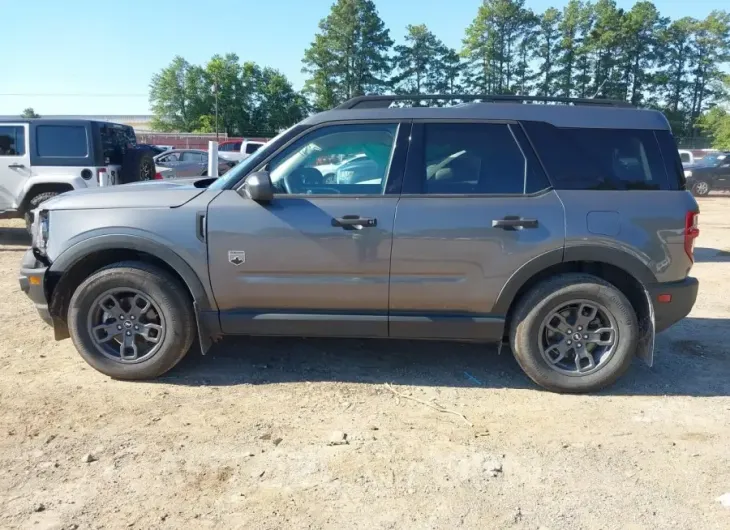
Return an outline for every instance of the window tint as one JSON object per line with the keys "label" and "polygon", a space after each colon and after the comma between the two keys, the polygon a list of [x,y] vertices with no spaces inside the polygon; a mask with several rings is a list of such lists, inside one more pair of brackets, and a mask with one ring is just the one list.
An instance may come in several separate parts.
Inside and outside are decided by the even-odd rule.
{"label": "window tint", "polygon": [[37,152],[40,157],[88,157],[88,146],[86,129],[84,126],[48,125],[40,125],[36,127]]}
{"label": "window tint", "polygon": [[[572,128],[559,129],[547,124],[533,122],[525,125],[541,159],[545,165],[554,186],[559,189],[606,190],[646,190],[677,189],[677,182],[671,188],[667,182],[667,170],[654,131],[648,130]],[[673,160],[678,160],[676,148]]]}
{"label": "window tint", "polygon": [[24,126],[0,126],[0,156],[21,156],[25,154],[25,141]]}
{"label": "window tint", "polygon": [[681,161],[684,163],[689,163],[691,159],[690,158],[690,154],[688,153],[683,153],[680,153]]}
{"label": "window tint", "polygon": [[398,126],[394,124],[362,124],[324,127],[315,131],[296,142],[273,160],[269,165],[271,179],[277,194],[383,194],[386,186],[387,175],[396,139]]}
{"label": "window tint", "polygon": [[219,147],[219,151],[223,151],[227,152],[238,151],[240,150],[240,143],[237,144],[233,143],[227,143],[225,144],[224,144]]}
{"label": "window tint", "polygon": [[183,152],[180,160],[184,162],[204,162],[207,160],[207,156],[203,153],[193,152]]}
{"label": "window tint", "polygon": [[424,181],[423,193],[432,194],[522,194],[525,189],[527,163],[507,124],[442,123],[425,125],[424,136],[424,163],[421,174]]}
{"label": "window tint", "polygon": [[[252,144],[250,143],[246,145],[246,149],[245,150],[246,154],[251,154],[257,151],[261,146],[260,144]],[[240,145],[239,148],[240,150]]]}

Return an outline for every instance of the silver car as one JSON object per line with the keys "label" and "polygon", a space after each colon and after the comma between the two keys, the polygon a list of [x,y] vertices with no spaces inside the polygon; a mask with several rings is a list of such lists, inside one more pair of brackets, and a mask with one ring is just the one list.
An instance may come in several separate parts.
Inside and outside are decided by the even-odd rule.
{"label": "silver car", "polygon": [[[208,152],[204,150],[194,149],[180,149],[167,151],[158,155],[154,158],[156,166],[173,170],[171,171],[161,172],[164,178],[179,178],[199,176],[206,176],[208,167]],[[222,175],[235,165],[235,163],[219,157],[218,174]]]}

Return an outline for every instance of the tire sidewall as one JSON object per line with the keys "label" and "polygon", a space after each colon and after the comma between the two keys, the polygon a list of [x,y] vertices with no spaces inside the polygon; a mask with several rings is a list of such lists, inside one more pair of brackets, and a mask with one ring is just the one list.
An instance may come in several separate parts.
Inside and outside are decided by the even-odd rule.
{"label": "tire sidewall", "polygon": [[[549,389],[564,392],[585,392],[600,389],[612,383],[621,376],[632,362],[638,344],[639,330],[637,319],[631,304],[622,293],[613,287],[596,283],[580,283],[561,287],[537,302],[527,318],[518,324],[515,340],[515,356],[522,369],[537,383]],[[583,376],[569,376],[556,371],[549,365],[540,352],[540,328],[545,318],[556,309],[573,301],[582,299],[599,303],[609,311],[617,323],[617,345],[616,350],[606,364],[594,373]]]}
{"label": "tire sidewall", "polygon": [[[68,313],[68,325],[72,340],[83,359],[95,369],[111,377],[122,379],[148,379],[163,374],[174,366],[186,354],[191,342],[189,336],[191,323],[180,307],[188,301],[180,299],[174,287],[169,287],[165,280],[155,281],[144,271],[131,268],[107,269],[90,277],[78,287],[71,300]],[[93,304],[104,292],[116,288],[131,288],[136,289],[148,296],[159,308],[166,326],[162,345],[152,357],[141,362],[125,364],[110,359],[97,350],[87,327],[88,314],[93,308]]]}
{"label": "tire sidewall", "polygon": [[[692,188],[692,193],[696,196],[706,196],[708,195],[710,191],[710,187],[709,182],[702,180],[693,183]],[[696,187],[701,184],[706,184],[707,186],[707,191],[703,193],[699,192]]]}

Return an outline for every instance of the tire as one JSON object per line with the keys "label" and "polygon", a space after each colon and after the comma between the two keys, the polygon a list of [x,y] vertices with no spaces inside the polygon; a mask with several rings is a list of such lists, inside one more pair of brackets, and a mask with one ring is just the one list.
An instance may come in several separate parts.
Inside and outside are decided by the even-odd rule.
{"label": "tire", "polygon": [[131,148],[123,156],[121,169],[119,173],[119,184],[126,184],[136,182],[153,180],[155,176],[156,168],[154,160],[152,155],[152,151],[145,149]]}
{"label": "tire", "polygon": [[706,196],[710,193],[711,189],[709,182],[700,180],[693,183],[692,188],[692,194],[699,197]]}
{"label": "tire", "polygon": [[31,228],[33,221],[33,216],[32,211],[36,208],[42,203],[64,192],[57,191],[52,192],[48,192],[40,193],[31,198],[28,202],[28,206],[25,212],[24,217],[27,229],[30,234]]}
{"label": "tire", "polygon": [[[75,291],[70,301],[68,313],[68,326],[73,342],[83,359],[96,370],[113,378],[125,380],[142,380],[156,378],[173,368],[189,351],[195,337],[196,324],[191,301],[187,295],[187,288],[164,270],[139,262],[120,262],[101,269],[90,276]],[[148,298],[152,309],[138,315],[136,322],[144,326],[153,326],[157,324],[144,324],[151,315],[158,315],[161,330],[155,332],[157,340],[148,357],[142,355],[149,344],[140,336],[133,334],[132,339],[139,341],[135,351],[139,356],[137,360],[116,358],[116,354],[120,353],[122,332],[112,331],[121,334],[105,343],[113,354],[103,351],[94,339],[90,327],[100,322],[91,320],[100,310],[100,297],[105,297],[109,291],[131,289]],[[128,311],[124,320],[109,318],[104,325],[111,325],[116,331],[117,324],[127,326],[132,319],[133,311]]]}
{"label": "tire", "polygon": [[[510,344],[517,361],[525,373],[537,384],[549,390],[562,393],[581,393],[597,391],[614,383],[629,368],[636,351],[640,334],[636,313],[625,295],[613,285],[593,275],[577,273],[560,274],[538,284],[522,297],[515,308],[510,329]],[[555,350],[549,355],[542,352],[551,348],[541,348],[545,333],[551,333],[544,322],[557,310],[575,301],[573,306],[590,313],[591,304],[598,308],[596,315],[606,313],[604,318],[592,321],[590,329],[595,329],[596,322],[608,320],[611,328],[615,328],[613,344],[601,358],[599,347],[594,341],[591,346],[597,357],[588,349],[588,345],[574,340],[581,334],[569,336],[573,339],[572,359],[569,352],[561,363],[549,363],[546,357],[561,357]],[[582,356],[586,354],[593,360],[595,368],[591,370],[588,363],[583,368],[586,373],[569,375],[561,369],[575,367],[575,345],[581,347],[580,365],[589,360]],[[595,334],[603,342],[610,341],[611,333]],[[562,338],[569,344],[566,334],[557,333],[554,337]],[[565,318],[568,328],[578,323]],[[564,325],[558,320],[549,321],[554,325]],[[567,329],[572,333],[577,333],[577,329]],[[605,325],[598,324],[599,328],[606,329]],[[590,331],[587,324],[585,331]]]}

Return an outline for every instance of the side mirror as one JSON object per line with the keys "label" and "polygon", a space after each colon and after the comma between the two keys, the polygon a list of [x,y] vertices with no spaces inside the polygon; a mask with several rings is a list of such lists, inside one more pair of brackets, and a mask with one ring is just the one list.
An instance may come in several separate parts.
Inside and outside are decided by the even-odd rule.
{"label": "side mirror", "polygon": [[269,202],[273,200],[274,194],[273,186],[269,176],[269,173],[265,171],[258,171],[248,176],[245,181],[242,190],[242,194],[246,197],[258,202]]}

